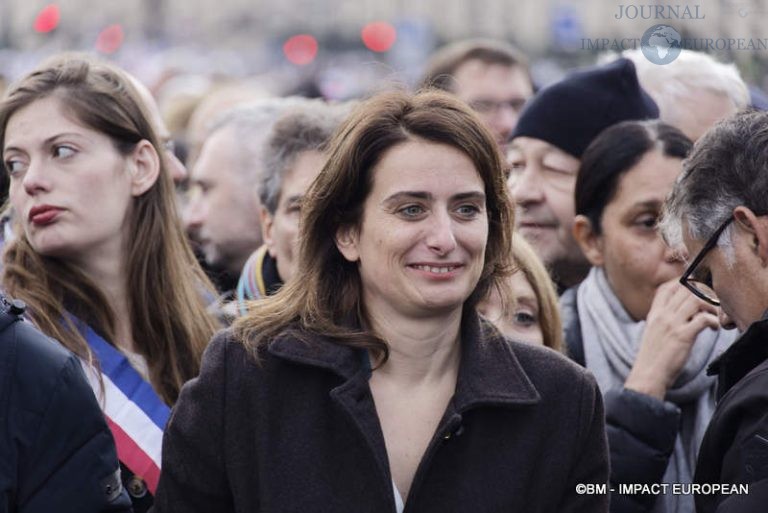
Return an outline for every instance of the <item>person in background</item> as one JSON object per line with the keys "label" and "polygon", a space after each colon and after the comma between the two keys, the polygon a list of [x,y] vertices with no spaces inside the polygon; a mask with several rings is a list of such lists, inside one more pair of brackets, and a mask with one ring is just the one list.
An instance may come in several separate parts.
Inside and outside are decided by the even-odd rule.
{"label": "person in background", "polygon": [[689,494],[629,494],[618,492],[620,484],[691,483],[699,445],[714,408],[714,380],[705,374],[707,366],[734,340],[734,334],[718,329],[714,308],[687,292],[678,282],[684,268],[680,255],[666,245],[657,230],[663,203],[680,173],[682,162],[691,149],[691,141],[678,129],[658,121],[627,121],[609,128],[599,135],[585,151],[576,182],[574,236],[593,267],[585,280],[560,297],[568,355],[594,373],[605,399],[609,448],[611,455],[611,482],[617,492],[611,495],[612,513],[643,511],[662,512],[694,512],[693,497]]}
{"label": "person in background", "polygon": [[750,103],[749,90],[734,63],[726,64],[716,61],[711,55],[683,48],[674,61],[662,66],[652,63],[638,49],[623,51],[622,56],[632,60],[636,67],[639,81],[641,85],[655,101],[659,108],[659,119],[679,129],[695,142],[712,126],[718,121],[747,108]]}
{"label": "person in background", "polygon": [[[717,483],[725,485],[724,491],[695,495],[697,513],[755,513],[765,511],[768,498],[768,346],[768,176],[768,112],[738,114],[720,122],[697,142],[692,153],[685,162],[683,171],[666,203],[661,229],[670,245],[686,249],[689,264],[680,280],[691,297],[705,301],[719,311],[719,322],[725,328],[738,328],[742,336],[710,366],[709,373],[717,376],[717,406],[701,445],[695,473],[695,483],[699,485]],[[748,493],[731,493],[733,485],[748,485]]]}
{"label": "person in background", "polygon": [[620,59],[607,65],[578,70],[562,80],[539,91],[525,108],[515,129],[507,156],[510,168],[509,183],[517,207],[516,228],[533,247],[548,269],[560,292],[579,283],[589,271],[589,264],[573,237],[572,230],[574,215],[573,194],[581,157],[588,145],[602,130],[622,121],[658,118],[658,107],[639,85],[633,64],[629,60]]}
{"label": "person in background", "polygon": [[425,75],[420,82],[423,89],[432,87],[453,93],[477,112],[494,135],[497,144],[504,152],[524,104],[533,94],[534,88],[526,57],[519,49],[504,41],[485,39],[470,39],[452,43],[436,51],[428,62]]}
{"label": "person in background", "polygon": [[211,128],[194,165],[190,170],[188,198],[183,213],[185,227],[192,240],[197,242],[219,290],[227,298],[232,295],[243,267],[251,254],[264,243],[258,221],[260,209],[257,186],[263,171],[263,147],[272,125],[292,101],[287,99],[273,98],[236,108],[221,115]]}
{"label": "person in background", "polygon": [[507,194],[501,158],[491,134],[463,103],[442,91],[411,96],[400,92],[378,95],[356,108],[332,141],[327,164],[302,203],[299,258],[295,276],[274,295],[254,304],[246,315],[210,342],[200,376],[186,385],[166,432],[163,450],[165,461],[155,511],[219,512],[270,510],[356,512],[534,511],[562,513],[607,511],[607,495],[577,495],[576,483],[606,484],[608,469],[601,396],[591,375],[559,354],[539,346],[509,341],[476,314],[476,304],[493,286],[508,294],[507,278],[513,267],[511,243],[513,208]]}
{"label": "person in background", "polygon": [[517,269],[509,279],[511,294],[510,298],[506,303],[502,301],[498,291],[492,290],[487,298],[479,304],[478,311],[494,324],[505,336],[515,340],[543,345],[557,351],[562,351],[562,325],[559,312],[558,297],[552,281],[545,267],[532,248],[520,234],[514,233],[512,245],[513,257]]}
{"label": "person in background", "polygon": [[140,81],[126,72],[140,98],[147,110],[147,114],[157,135],[163,150],[162,154],[166,161],[166,165],[173,180],[175,185],[178,186],[184,182],[188,177],[187,169],[175,153],[175,144],[171,134],[162,116],[158,105],[155,99],[147,87]]}
{"label": "person in background", "polygon": [[83,513],[131,512],[131,502],[121,483],[119,465],[112,436],[77,358],[22,318],[25,307],[21,302],[0,295],[0,452],[0,513],[44,513],[49,511]]}
{"label": "person in background", "polygon": [[206,312],[205,296],[215,292],[193,256],[177,216],[172,179],[161,155],[163,151],[137,92],[127,77],[110,66],[82,57],[65,56],[48,61],[14,85],[0,105],[0,145],[4,170],[10,177],[9,200],[14,212],[15,238],[4,247],[1,283],[3,290],[27,303],[29,319],[41,330],[81,358],[114,435],[124,483],[132,497],[134,510],[141,513],[150,507],[161,467],[160,443],[164,426],[183,383],[198,374],[202,352],[218,325]]}
{"label": "person in background", "polygon": [[263,163],[264,171],[258,188],[261,207],[261,229],[265,243],[250,256],[244,267],[237,285],[236,296],[240,313],[245,313],[247,300],[258,299],[274,293],[294,274],[298,255],[298,236],[301,207],[306,191],[324,166],[327,156],[325,152],[332,135],[349,108],[343,106],[332,106],[319,102],[313,102],[289,110],[274,125],[264,147]]}

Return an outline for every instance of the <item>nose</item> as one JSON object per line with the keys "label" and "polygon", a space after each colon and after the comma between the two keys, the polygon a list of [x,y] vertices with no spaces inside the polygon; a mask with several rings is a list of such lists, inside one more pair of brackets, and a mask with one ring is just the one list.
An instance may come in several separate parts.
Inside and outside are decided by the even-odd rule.
{"label": "nose", "polygon": [[434,221],[428,229],[426,240],[426,244],[432,251],[441,256],[450,254],[457,246],[454,230],[454,224],[449,214],[447,212],[440,215],[434,215]]}
{"label": "nose", "polygon": [[491,127],[495,132],[500,141],[507,142],[514,129],[518,119],[518,113],[510,106],[504,105],[496,111],[489,122]]}
{"label": "nose", "polygon": [[544,202],[545,198],[544,188],[540,171],[536,165],[527,163],[522,171],[514,172],[509,177],[508,184],[513,200],[518,204],[522,206]]}
{"label": "nose", "polygon": [[172,151],[166,150],[166,159],[170,175],[176,185],[182,182],[187,178],[188,174],[186,167],[184,165]]}
{"label": "nose", "polygon": [[28,166],[24,173],[22,184],[23,188],[28,195],[33,196],[41,192],[49,191],[51,187],[51,183],[50,176],[46,173],[43,165],[38,163],[31,159]]}
{"label": "nose", "polygon": [[203,223],[205,218],[205,211],[202,198],[200,191],[193,187],[191,190],[187,201],[183,208],[182,219],[184,227],[187,232],[199,230]]}
{"label": "nose", "polygon": [[658,236],[658,243],[662,245],[663,249],[663,261],[669,264],[676,265],[681,268],[681,275],[687,253],[684,248],[674,248],[669,246],[659,234]]}

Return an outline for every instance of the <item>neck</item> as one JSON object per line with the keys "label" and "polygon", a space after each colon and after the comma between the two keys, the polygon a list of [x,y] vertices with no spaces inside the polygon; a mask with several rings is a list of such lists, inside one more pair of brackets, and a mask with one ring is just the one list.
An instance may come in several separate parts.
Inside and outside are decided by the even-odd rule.
{"label": "neck", "polygon": [[389,358],[385,364],[376,369],[379,378],[395,379],[399,381],[414,384],[440,381],[449,376],[457,376],[460,354],[460,342],[461,308],[447,316],[425,317],[416,318],[394,315],[391,310],[384,315],[369,315],[368,320],[374,333],[388,343],[389,349]]}
{"label": "neck", "polygon": [[115,326],[115,340],[111,341],[118,348],[135,352],[132,336],[128,298],[126,270],[123,262],[124,254],[120,251],[112,251],[108,254],[104,253],[100,254],[96,253],[90,255],[88,259],[75,262],[75,264],[87,277],[103,293],[114,316]]}

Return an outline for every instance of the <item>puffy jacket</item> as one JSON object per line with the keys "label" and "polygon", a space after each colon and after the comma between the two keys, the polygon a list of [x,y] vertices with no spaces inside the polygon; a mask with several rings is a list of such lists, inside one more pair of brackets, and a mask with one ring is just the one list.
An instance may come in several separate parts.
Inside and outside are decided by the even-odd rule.
{"label": "puffy jacket", "polygon": [[41,333],[20,317],[24,305],[15,301],[13,306],[0,295],[0,513],[67,513],[124,512],[131,511],[131,503],[120,482],[119,466],[112,436],[78,359],[59,344]]}

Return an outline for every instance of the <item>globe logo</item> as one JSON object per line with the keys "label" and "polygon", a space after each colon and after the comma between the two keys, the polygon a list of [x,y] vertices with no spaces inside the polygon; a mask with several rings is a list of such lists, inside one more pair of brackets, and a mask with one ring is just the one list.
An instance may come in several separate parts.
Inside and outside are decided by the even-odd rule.
{"label": "globe logo", "polygon": [[641,49],[646,58],[651,62],[658,65],[665,65],[671,63],[679,56],[681,49],[681,36],[677,30],[670,26],[666,25],[655,25],[645,31],[641,40]]}

